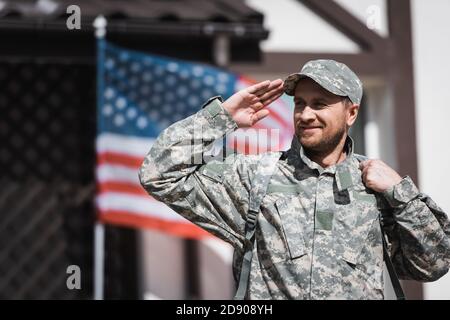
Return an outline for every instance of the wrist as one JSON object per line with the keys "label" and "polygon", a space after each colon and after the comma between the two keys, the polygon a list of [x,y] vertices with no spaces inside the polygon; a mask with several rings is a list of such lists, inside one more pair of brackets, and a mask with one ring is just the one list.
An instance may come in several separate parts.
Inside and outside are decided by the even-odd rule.
{"label": "wrist", "polygon": [[234,119],[234,114],[233,109],[229,104],[228,100],[226,100],[221,103],[222,107],[229,116]]}
{"label": "wrist", "polygon": [[419,191],[415,184],[409,176],[405,176],[396,184],[386,190],[382,193],[384,197],[387,201],[391,207],[399,207],[409,202],[415,198],[419,195]]}
{"label": "wrist", "polygon": [[229,132],[233,131],[238,128],[237,124],[227,110],[223,106],[223,100],[220,96],[216,96],[209,99],[202,107],[202,111],[210,123],[215,127],[224,131],[225,132]]}

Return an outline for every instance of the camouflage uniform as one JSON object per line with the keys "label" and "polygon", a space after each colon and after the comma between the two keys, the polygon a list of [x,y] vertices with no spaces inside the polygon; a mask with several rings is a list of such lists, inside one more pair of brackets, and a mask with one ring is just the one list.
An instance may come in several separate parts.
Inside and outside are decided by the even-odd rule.
{"label": "camouflage uniform", "polygon": [[[348,136],[346,143],[347,158],[342,162],[324,169],[306,156],[298,140],[294,135],[291,147],[278,161],[258,214],[247,299],[383,299],[383,254],[379,215],[383,216],[392,259],[400,278],[430,281],[438,279],[449,270],[450,226],[446,214],[427,196],[419,192],[411,179],[407,176],[398,184],[382,194],[376,194],[363,185],[357,157],[353,152],[353,140]],[[255,186],[255,174],[263,155],[251,155],[233,154],[201,164],[192,163],[192,159],[202,157],[216,140],[235,130],[238,126],[216,98],[197,113],[172,125],[160,134],[143,163],[139,173],[141,184],[156,199],[162,201],[185,218],[231,244],[235,248],[236,258],[233,266],[235,275],[239,273],[239,264],[244,242],[246,216],[249,208],[249,194]]]}

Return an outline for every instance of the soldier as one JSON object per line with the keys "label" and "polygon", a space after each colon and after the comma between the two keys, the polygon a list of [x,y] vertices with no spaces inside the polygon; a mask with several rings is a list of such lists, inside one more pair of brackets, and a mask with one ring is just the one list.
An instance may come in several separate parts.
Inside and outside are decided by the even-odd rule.
{"label": "soldier", "polygon": [[[212,99],[197,113],[172,125],[161,133],[143,163],[139,173],[141,184],[155,198],[163,202],[184,217],[232,245],[235,250],[234,273],[238,279],[242,257],[250,238],[246,239],[246,221],[254,203],[249,199],[256,189],[265,194],[261,203],[253,211],[258,212],[254,234],[253,258],[249,260],[249,277],[244,296],[249,299],[383,299],[383,250],[380,217],[389,243],[389,251],[399,278],[433,282],[448,272],[450,253],[450,229],[448,217],[427,195],[420,193],[409,176],[402,177],[380,160],[366,160],[353,152],[353,141],[347,132],[356,120],[363,92],[361,80],[345,65],[332,60],[317,60],[306,63],[300,72],[290,75],[286,80],[264,81],[236,93],[224,102],[219,98]],[[295,131],[291,147],[287,152],[256,155],[229,154],[223,161],[215,160],[201,164],[190,161],[203,155],[210,149],[213,142],[238,128],[250,127],[269,114],[266,107],[284,92],[294,97],[295,106],[293,118]],[[272,175],[267,187],[258,181],[265,174]],[[272,166],[266,160],[269,155],[276,160]]]}

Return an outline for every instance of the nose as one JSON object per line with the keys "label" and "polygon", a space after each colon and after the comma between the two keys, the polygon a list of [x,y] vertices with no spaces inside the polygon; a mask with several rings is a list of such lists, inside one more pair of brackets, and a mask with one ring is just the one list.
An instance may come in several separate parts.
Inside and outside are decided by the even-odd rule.
{"label": "nose", "polygon": [[309,122],[314,121],[314,120],[316,116],[313,109],[308,106],[306,106],[302,109],[304,110],[299,111],[299,120],[301,120],[301,122],[305,122],[305,123]]}

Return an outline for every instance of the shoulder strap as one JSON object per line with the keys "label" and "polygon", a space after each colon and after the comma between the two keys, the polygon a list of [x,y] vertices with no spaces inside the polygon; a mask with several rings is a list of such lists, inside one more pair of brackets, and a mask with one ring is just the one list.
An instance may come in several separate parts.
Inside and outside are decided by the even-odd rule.
{"label": "shoulder strap", "polygon": [[394,291],[397,298],[397,300],[406,300],[404,293],[394,267],[391,259],[389,255],[387,246],[385,238],[385,233],[380,219],[382,236],[383,248],[383,252],[384,258],[389,274]]}
{"label": "shoulder strap", "polygon": [[[381,214],[379,218],[380,222],[380,226],[382,235],[383,251],[383,255],[386,266],[388,270],[391,281],[397,300],[406,300],[405,295],[402,288],[391,259],[389,253],[386,241],[384,229]],[[360,154],[355,154],[355,156],[359,162],[365,161],[369,158]]]}
{"label": "shoulder strap", "polygon": [[254,177],[252,180],[252,186],[249,198],[249,209],[247,215],[245,230],[244,251],[239,280],[238,288],[234,298],[234,300],[244,300],[247,291],[253,253],[253,249],[255,240],[254,236],[257,219],[261,202],[266,194],[267,188],[278,161],[282,154],[281,152],[278,153],[271,153],[265,154],[261,160],[257,165]]}

